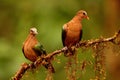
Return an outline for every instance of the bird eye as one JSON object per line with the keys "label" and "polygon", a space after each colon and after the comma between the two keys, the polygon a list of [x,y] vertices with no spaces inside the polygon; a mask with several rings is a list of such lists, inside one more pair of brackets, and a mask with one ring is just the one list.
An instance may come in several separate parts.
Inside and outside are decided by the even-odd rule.
{"label": "bird eye", "polygon": [[30,30],[30,32],[33,32],[33,30]]}
{"label": "bird eye", "polygon": [[83,15],[86,15],[84,12]]}

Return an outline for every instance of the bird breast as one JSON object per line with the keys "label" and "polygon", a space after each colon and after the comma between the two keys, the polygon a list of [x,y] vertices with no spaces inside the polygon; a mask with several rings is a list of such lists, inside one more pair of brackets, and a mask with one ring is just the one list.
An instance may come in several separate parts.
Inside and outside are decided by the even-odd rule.
{"label": "bird breast", "polygon": [[68,30],[66,36],[67,34],[65,41],[65,45],[69,47],[73,45],[74,45],[79,42],[79,37],[80,39],[79,35],[80,37],[80,31],[74,31]]}
{"label": "bird breast", "polygon": [[70,39],[74,41],[79,40],[80,32],[81,31],[74,31],[68,30],[67,35],[68,40],[67,38],[68,41]]}
{"label": "bird breast", "polygon": [[74,24],[76,23],[73,24],[72,22],[68,25],[67,36],[68,36],[72,38],[76,38],[79,37],[81,29],[82,29],[82,25],[79,23]]}
{"label": "bird breast", "polygon": [[72,22],[70,22],[67,26],[67,30],[66,34],[65,45],[68,46],[74,45],[79,42],[80,36],[80,32],[82,28],[82,25],[80,23],[76,23],[76,24]]}
{"label": "bird breast", "polygon": [[37,55],[33,49],[33,46],[34,48],[35,44],[37,44],[37,43],[36,39],[32,36],[30,36],[27,40],[24,45],[24,53],[25,57],[31,61],[33,61],[33,62],[37,59]]}

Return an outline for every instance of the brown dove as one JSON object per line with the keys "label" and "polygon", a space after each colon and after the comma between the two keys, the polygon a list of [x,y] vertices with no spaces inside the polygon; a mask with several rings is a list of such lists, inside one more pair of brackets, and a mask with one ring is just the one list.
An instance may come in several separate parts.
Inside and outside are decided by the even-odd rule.
{"label": "brown dove", "polygon": [[78,11],[76,15],[71,19],[73,20],[71,20],[65,24],[63,25],[62,32],[62,40],[63,46],[67,46],[67,47],[70,52],[69,53],[71,54],[68,54],[68,50],[66,53],[65,51],[65,56],[67,56],[73,54],[72,49],[71,51],[71,47],[80,41],[82,37],[82,20],[85,18],[89,20],[89,18],[86,11],[82,10]]}
{"label": "brown dove", "polygon": [[[31,61],[34,62],[39,58],[37,57],[42,57],[47,55],[45,50],[43,46],[43,45],[40,44],[37,39],[36,36],[38,33],[36,28],[31,28],[28,36],[23,45],[22,50],[24,54],[25,57]],[[48,62],[44,65],[46,69],[52,70],[51,71],[53,74],[55,71],[51,63],[52,62],[49,62],[45,61]]]}

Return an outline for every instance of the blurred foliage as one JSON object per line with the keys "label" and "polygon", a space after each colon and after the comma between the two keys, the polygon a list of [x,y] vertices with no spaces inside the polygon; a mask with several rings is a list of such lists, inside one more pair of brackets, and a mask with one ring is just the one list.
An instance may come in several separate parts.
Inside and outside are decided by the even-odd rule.
{"label": "blurred foliage", "polygon": [[[21,64],[21,63],[26,62],[24,61],[29,62],[29,61],[25,59],[21,50],[22,44],[24,41],[28,33],[30,27],[37,27],[39,33],[38,38],[40,42],[44,45],[48,52],[51,52],[57,49],[58,49],[62,48],[61,35],[61,31],[62,25],[71,19],[78,10],[83,9],[87,11],[90,18],[90,20],[89,21],[85,20],[83,22],[83,40],[86,39],[93,39],[97,38],[102,35],[107,37],[111,36],[114,32],[118,30],[120,25],[120,15],[119,17],[120,11],[120,1],[118,0],[69,0],[59,0],[61,1],[53,0],[19,0],[21,1],[15,0],[0,0],[0,50],[0,80],[6,80],[10,79],[19,68]],[[64,72],[63,66],[65,63],[64,64],[64,59],[65,58],[61,57],[61,61],[63,60],[60,65],[56,65],[55,67],[57,72],[56,72],[54,77],[58,80],[59,77],[65,79],[63,76],[64,76],[63,72]]]}

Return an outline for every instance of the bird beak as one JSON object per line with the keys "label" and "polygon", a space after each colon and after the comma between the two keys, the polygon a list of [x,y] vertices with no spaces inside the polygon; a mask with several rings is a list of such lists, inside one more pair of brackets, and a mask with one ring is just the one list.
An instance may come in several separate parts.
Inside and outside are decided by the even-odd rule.
{"label": "bird beak", "polygon": [[34,28],[30,28],[30,32],[33,34],[38,34],[37,29],[33,27]]}
{"label": "bird beak", "polygon": [[35,34],[38,34],[37,30],[36,32],[35,30]]}
{"label": "bird beak", "polygon": [[89,20],[89,17],[87,15],[86,19]]}

